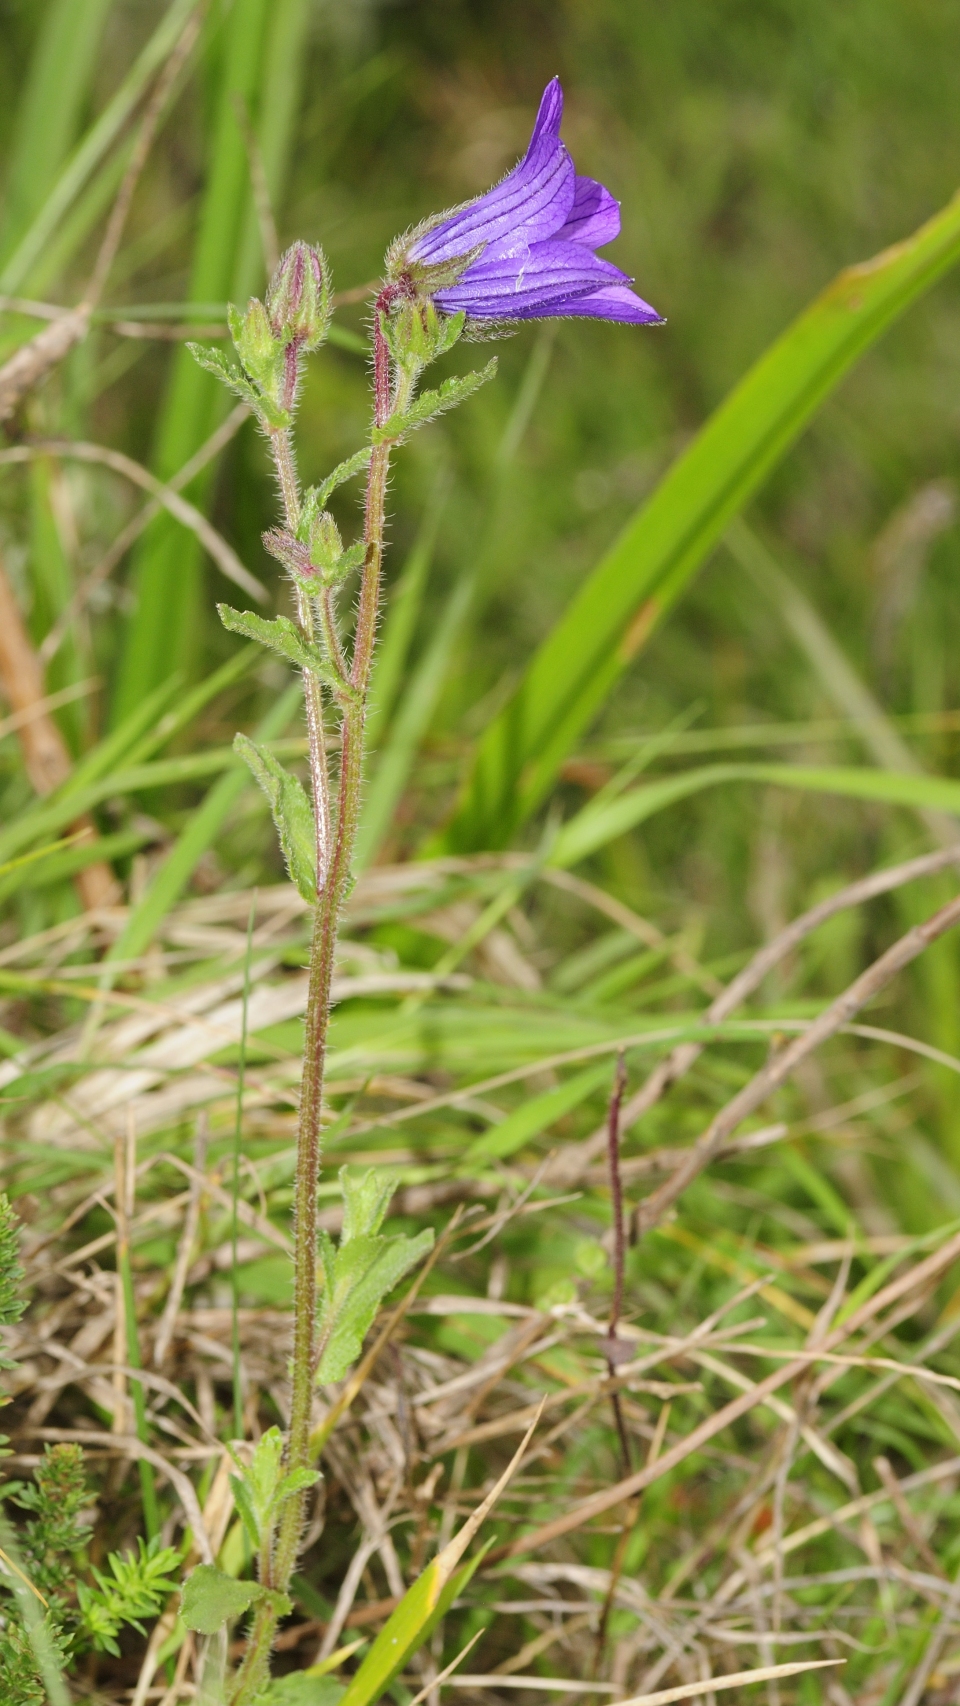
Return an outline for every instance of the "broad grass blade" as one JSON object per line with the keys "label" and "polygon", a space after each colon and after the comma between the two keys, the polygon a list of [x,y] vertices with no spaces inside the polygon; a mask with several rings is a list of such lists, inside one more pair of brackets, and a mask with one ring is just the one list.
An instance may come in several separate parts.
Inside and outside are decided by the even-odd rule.
{"label": "broad grass blade", "polygon": [[434,635],[410,682],[369,785],[358,832],[355,857],[358,869],[363,869],[371,862],[389,828],[394,812],[408,782],[418,749],[428,726],[446,677],[452,651],[469,611],[475,584],[474,576],[466,576],[456,585],[442,613]]}
{"label": "broad grass blade", "polygon": [[758,361],[718,409],[598,565],[534,657],[518,690],[487,730],[444,844],[453,851],[503,847],[546,796],[561,764],[648,635],[679,596],[724,531],[859,356],[960,257],[960,196],[956,198],[909,238],[868,261],[842,271]]}
{"label": "broad grass blade", "polygon": [[605,1060],[600,1066],[594,1066],[569,1079],[557,1087],[525,1101],[502,1121],[471,1143],[464,1157],[464,1165],[468,1168],[475,1164],[509,1156],[566,1114],[578,1106],[602,1084],[609,1083],[611,1074],[610,1062]]}
{"label": "broad grass blade", "polygon": [[787,765],[730,763],[700,767],[638,787],[605,804],[590,803],[558,833],[545,863],[561,868],[569,867],[673,803],[713,786],[728,782],[749,781],[902,806],[919,811],[960,812],[960,781],[914,773],[906,774],[863,767],[811,767]]}
{"label": "broad grass blade", "polygon": [[[189,289],[191,302],[243,300],[263,273],[250,187],[248,155],[237,114],[238,97],[252,114],[263,114],[261,144],[269,187],[276,196],[286,157],[298,96],[298,81],[290,66],[299,56],[307,17],[303,0],[236,0],[224,27],[223,60],[207,157],[205,193]],[[113,712],[115,719],[124,715],[174,667],[189,666],[202,628],[201,563],[193,541],[184,541],[162,516],[144,534],[133,568],[139,601],[129,629]],[[184,347],[174,357],[171,381],[158,428],[153,468],[164,479],[171,477],[209,436],[226,404],[216,381],[199,367]],[[194,489],[203,492],[212,477],[209,469]]]}
{"label": "broad grass blade", "polygon": [[500,1479],[457,1534],[430,1563],[409,1589],[379,1634],[348,1687],[339,1706],[367,1706],[382,1695],[402,1667],[423,1643],[476,1569],[482,1554],[461,1569],[457,1568],[467,1547],[509,1482],[522,1459],[539,1419],[539,1410],[518,1450]]}
{"label": "broad grass blade", "polygon": [[[107,961],[134,958],[148,946],[163,919],[182,894],[201,856],[217,837],[229,812],[252,779],[245,764],[238,758],[234,766],[214,785],[200,807],[192,816],[177,842],[130,916],[124,930],[106,957]],[[283,731],[297,707],[303,689],[298,681],[291,684],[271,708],[256,730],[256,738],[268,741]]]}
{"label": "broad grass blade", "polygon": [[154,73],[169,55],[190,16],[201,0],[174,0],[114,96],[71,157],[0,273],[0,292],[15,293],[29,284],[30,272],[78,196],[105,159]]}
{"label": "broad grass blade", "polygon": [[50,193],[73,141],[94,68],[96,51],[113,0],[57,0],[47,6],[18,110],[13,148],[8,170],[0,243],[0,261],[6,259]]}

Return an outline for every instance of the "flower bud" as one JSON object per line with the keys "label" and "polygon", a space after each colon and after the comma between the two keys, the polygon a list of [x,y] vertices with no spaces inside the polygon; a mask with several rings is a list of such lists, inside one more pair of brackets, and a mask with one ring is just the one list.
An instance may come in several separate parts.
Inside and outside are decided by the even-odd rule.
{"label": "flower bud", "polygon": [[336,521],[329,511],[323,510],[312,520],[309,537],[309,552],[311,564],[322,572],[332,570],[343,555],[343,543]]}
{"label": "flower bud", "polygon": [[265,394],[272,395],[283,369],[283,347],[274,334],[264,304],[252,297],[245,313],[241,314],[231,305],[228,311],[231,333],[236,350],[245,372]]}
{"label": "flower bud", "polygon": [[400,367],[416,373],[450,349],[462,332],[465,315],[441,315],[429,298],[404,297],[394,304],[389,311],[381,315],[381,328],[395,363]]}
{"label": "flower bud", "polygon": [[281,259],[267,291],[266,306],[272,334],[285,345],[293,343],[306,352],[313,349],[325,340],[331,314],[330,285],[326,260],[321,250],[299,240],[289,248]]}

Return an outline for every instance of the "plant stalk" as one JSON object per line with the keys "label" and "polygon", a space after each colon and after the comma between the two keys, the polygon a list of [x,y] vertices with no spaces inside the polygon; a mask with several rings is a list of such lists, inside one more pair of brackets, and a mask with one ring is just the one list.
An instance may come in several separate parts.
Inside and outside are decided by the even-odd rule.
{"label": "plant stalk", "polygon": [[[390,442],[373,445],[366,488],[364,538],[366,544],[350,675],[355,697],[341,699],[341,749],[336,811],[332,835],[327,804],[327,776],[321,683],[307,671],[305,677],[311,771],[317,823],[318,886],[310,959],[294,1197],[294,1322],[291,1406],[286,1458],[288,1468],[311,1467],[311,1410],[316,1366],[317,1202],[321,1149],[323,1088],[332,983],[340,917],[348,887],[361,803],[364,726],[379,607]],[[264,1682],[279,1613],[266,1601],[257,1609],[246,1654],[235,1683],[232,1706],[249,1706]],[[375,317],[375,425],[382,426],[393,410],[405,407],[414,388],[416,373],[400,372],[391,387],[389,355],[379,322],[386,291],[378,301]],[[296,1565],[303,1523],[304,1492],[285,1502],[273,1551],[270,1586],[282,1593],[287,1589]],[[299,489],[290,434],[284,431],[270,435],[287,528],[294,534],[300,519]],[[299,616],[307,638],[313,639],[314,620],[309,598],[299,594]]]}

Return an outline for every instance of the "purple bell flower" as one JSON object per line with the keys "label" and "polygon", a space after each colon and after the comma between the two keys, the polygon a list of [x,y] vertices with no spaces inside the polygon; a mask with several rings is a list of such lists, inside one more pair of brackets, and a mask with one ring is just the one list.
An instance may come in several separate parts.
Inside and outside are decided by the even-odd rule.
{"label": "purple bell flower", "polygon": [[[659,313],[630,289],[631,278],[593,251],[615,239],[621,230],[619,204],[601,182],[579,175],[559,134],[563,108],[563,91],[555,77],[544,92],[526,156],[502,181],[479,198],[415,233],[403,257],[404,266],[421,275],[437,307],[450,315],[464,310],[470,320],[506,321],[576,316],[637,324],[662,323]],[[437,288],[431,289],[428,279],[436,268]],[[465,267],[457,274],[456,263],[462,259]]]}

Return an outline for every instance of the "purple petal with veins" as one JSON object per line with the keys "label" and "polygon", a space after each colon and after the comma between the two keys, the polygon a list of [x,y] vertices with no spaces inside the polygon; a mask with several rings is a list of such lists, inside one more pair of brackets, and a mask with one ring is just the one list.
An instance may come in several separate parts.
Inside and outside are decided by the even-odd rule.
{"label": "purple petal with veins", "polygon": [[413,269],[467,259],[478,247],[482,252],[467,264],[455,284],[447,284],[433,292],[436,305],[450,314],[461,310],[474,319],[519,319],[573,315],[637,324],[659,322],[659,314],[629,289],[631,279],[592,251],[616,238],[620,230],[620,205],[606,187],[593,178],[579,176],[559,135],[564,95],[556,77],[544,91],[528,149],[522,161],[493,189],[420,233],[407,250],[403,261]]}
{"label": "purple petal with veins", "polygon": [[485,256],[470,266],[457,284],[437,292],[435,301],[445,312],[457,312],[461,307],[471,314],[484,317],[515,317],[525,309],[543,310],[550,304],[586,295],[606,285],[627,283],[625,274],[578,243],[552,240],[531,245],[523,254],[489,260]]}
{"label": "purple petal with veins", "polygon": [[452,260],[483,244],[503,252],[553,234],[563,224],[573,204],[575,189],[575,168],[563,144],[551,141],[532,148],[522,163],[492,190],[419,238],[410,249],[408,258],[417,263],[428,264]]}
{"label": "purple petal with veins", "polygon": [[664,324],[657,310],[640,298],[626,284],[601,288],[582,297],[569,298],[544,312],[526,310],[505,317],[523,319],[533,319],[545,317],[588,317],[629,324]]}
{"label": "purple petal with veins", "polygon": [[621,224],[619,203],[601,183],[588,177],[578,176],[575,182],[575,193],[573,202],[565,223],[556,235],[561,238],[572,240],[596,248],[614,240],[620,233]]}

